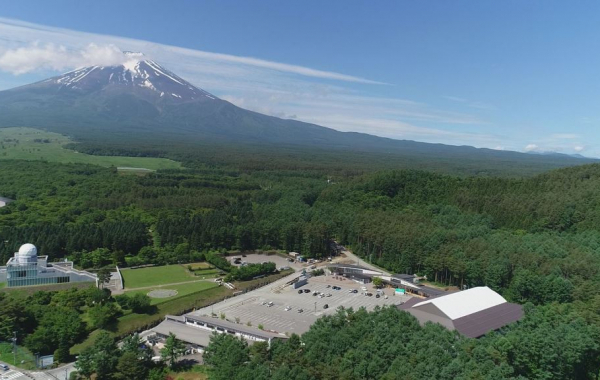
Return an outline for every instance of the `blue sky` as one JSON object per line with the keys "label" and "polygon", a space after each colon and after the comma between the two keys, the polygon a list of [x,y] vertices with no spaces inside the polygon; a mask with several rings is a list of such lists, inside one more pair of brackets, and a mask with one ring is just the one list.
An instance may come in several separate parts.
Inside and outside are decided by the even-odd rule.
{"label": "blue sky", "polygon": [[67,71],[75,66],[106,62],[103,53],[117,50],[139,50],[192,83],[242,107],[277,116],[303,120],[346,131],[360,131],[394,138],[522,151],[556,151],[600,157],[600,31],[600,1],[425,1],[369,2],[347,1],[168,1],[66,1],[54,2],[21,0],[17,2],[3,2],[0,12],[0,90],[12,87]]}

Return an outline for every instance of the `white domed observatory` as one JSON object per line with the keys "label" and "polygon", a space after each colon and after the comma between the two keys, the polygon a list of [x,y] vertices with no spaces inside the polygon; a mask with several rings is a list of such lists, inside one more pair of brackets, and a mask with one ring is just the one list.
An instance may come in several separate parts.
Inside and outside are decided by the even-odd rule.
{"label": "white domed observatory", "polygon": [[37,263],[37,248],[32,244],[27,243],[27,244],[22,245],[17,253],[15,253],[15,259],[16,263],[20,264],[24,264]]}
{"label": "white domed observatory", "polygon": [[6,282],[8,287],[14,287],[51,284],[74,282],[95,282],[97,277],[87,272],[82,272],[74,269],[72,262],[65,261],[57,263],[48,264],[47,260],[47,256],[37,256],[37,248],[32,244],[28,243],[22,245],[14,255],[7,263],[6,267],[0,267],[0,282]]}

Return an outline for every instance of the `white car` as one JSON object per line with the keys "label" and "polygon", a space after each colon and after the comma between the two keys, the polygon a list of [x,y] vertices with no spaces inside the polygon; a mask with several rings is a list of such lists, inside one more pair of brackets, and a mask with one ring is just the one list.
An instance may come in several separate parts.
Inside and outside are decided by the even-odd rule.
{"label": "white car", "polygon": [[267,306],[270,307],[274,306],[274,303],[272,302],[268,302]]}
{"label": "white car", "polygon": [[285,309],[285,311],[289,311],[293,308],[291,306],[287,306]]}

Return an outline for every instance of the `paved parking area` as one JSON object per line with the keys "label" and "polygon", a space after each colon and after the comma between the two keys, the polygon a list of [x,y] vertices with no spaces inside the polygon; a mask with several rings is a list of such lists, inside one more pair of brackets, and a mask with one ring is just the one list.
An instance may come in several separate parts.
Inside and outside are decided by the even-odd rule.
{"label": "paved parking area", "polygon": [[[351,280],[336,276],[322,276],[309,279],[309,283],[300,289],[310,289],[311,293],[298,294],[298,291],[291,286],[281,287],[284,283],[300,274],[296,273],[266,287],[238,296],[206,308],[190,313],[194,315],[209,315],[213,312],[219,315],[223,312],[228,320],[245,324],[249,322],[256,328],[260,323],[265,329],[283,333],[295,333],[300,334],[308,331],[311,325],[321,316],[334,313],[339,306],[356,309],[364,307],[368,310],[373,310],[376,306],[395,305],[408,300],[410,296],[394,295],[393,289],[385,289],[383,293],[389,297],[375,298],[375,290],[371,284],[365,285],[368,292],[372,292],[373,296],[369,297],[362,294],[362,285]],[[311,294],[315,291],[321,292],[332,296],[320,298]],[[266,302],[274,302],[272,308],[262,304]],[[357,294],[349,293],[350,288],[358,290]],[[333,285],[341,287],[341,290],[333,290]],[[288,311],[284,310],[288,306],[292,308]],[[297,309],[304,309],[300,314]],[[328,308],[324,309],[326,303]]]}

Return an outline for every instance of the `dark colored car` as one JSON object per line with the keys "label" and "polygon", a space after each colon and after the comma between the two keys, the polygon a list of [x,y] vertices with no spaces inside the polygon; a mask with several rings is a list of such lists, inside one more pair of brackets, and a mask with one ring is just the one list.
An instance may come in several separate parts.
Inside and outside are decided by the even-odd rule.
{"label": "dark colored car", "polygon": [[302,294],[304,292],[302,290],[298,290],[298,294]]}
{"label": "dark colored car", "polygon": [[304,293],[310,293],[310,290],[308,289],[304,289]]}
{"label": "dark colored car", "polygon": [[355,289],[351,291],[353,292],[351,293],[357,294],[358,292],[359,291]]}
{"label": "dark colored car", "polygon": [[325,309],[327,309],[329,307],[328,304],[326,304],[322,307]]}
{"label": "dark colored car", "polygon": [[380,298],[380,295],[378,294],[377,293],[375,297],[377,298]]}

